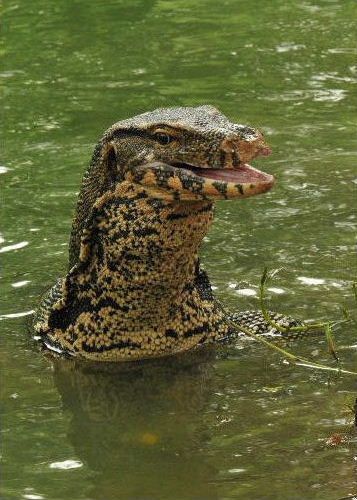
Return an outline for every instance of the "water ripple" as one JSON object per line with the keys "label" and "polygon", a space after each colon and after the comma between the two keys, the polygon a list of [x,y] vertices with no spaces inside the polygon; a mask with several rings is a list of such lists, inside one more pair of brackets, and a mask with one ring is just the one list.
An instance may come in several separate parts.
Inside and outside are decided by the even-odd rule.
{"label": "water ripple", "polygon": [[83,466],[83,463],[77,460],[64,460],[66,461],[58,462],[54,462],[49,465],[50,468],[55,469],[60,469],[65,470],[79,468]]}
{"label": "water ripple", "polygon": [[0,315],[0,320],[5,319],[10,319],[23,317],[27,316],[32,315],[35,313],[35,310],[31,310],[22,312],[17,313],[13,313],[5,314]]}
{"label": "water ripple", "polygon": [[29,244],[29,242],[27,241],[23,241],[12,245],[5,246],[1,248],[0,249],[0,253],[4,253],[9,251],[16,250],[23,248]]}

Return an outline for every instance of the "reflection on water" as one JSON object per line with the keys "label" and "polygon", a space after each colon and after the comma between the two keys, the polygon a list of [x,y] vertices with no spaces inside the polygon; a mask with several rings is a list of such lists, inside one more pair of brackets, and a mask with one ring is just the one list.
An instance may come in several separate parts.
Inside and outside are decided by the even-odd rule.
{"label": "reflection on water", "polygon": [[[323,463],[334,457],[334,487],[343,490],[349,484],[354,485],[356,465],[346,463],[345,456],[355,448],[357,436],[352,426],[352,415],[330,406],[328,393],[314,377],[308,379],[306,391],[298,388],[299,373],[283,373],[281,369],[275,370],[275,380],[257,364],[251,366],[250,355],[233,351],[218,362],[212,350],[194,355],[136,365],[98,365],[60,360],[53,361],[55,385],[62,399],[62,409],[69,417],[67,438],[73,447],[74,455],[60,462],[52,462],[50,467],[65,470],[86,466],[96,475],[87,492],[92,499],[115,499],[120,491],[120,498],[170,498],[177,499],[202,498],[206,499],[233,498],[248,494],[258,498],[283,498],[287,485],[307,479],[290,498],[306,498],[310,491],[316,489],[326,493],[325,486],[319,481],[319,472]],[[306,413],[316,419],[316,427],[306,427]],[[260,496],[273,473],[274,488]],[[244,374],[249,366],[254,383],[244,379]]]}
{"label": "reflection on water", "polygon": [[210,395],[210,375],[212,367],[209,361],[194,362],[190,359],[183,362],[172,360],[160,363],[156,366],[151,364],[133,368],[117,366],[95,367],[91,364],[77,365],[71,361],[56,361],[54,374],[55,384],[62,398],[64,411],[70,411],[70,420],[68,438],[73,446],[76,456],[96,473],[96,480],[89,494],[91,498],[117,499],[120,491],[120,498],[157,498],[157,484],[161,485],[159,498],[197,498],[214,499],[218,497],[212,482],[218,470],[203,459],[202,450],[210,435],[210,429],[205,427],[202,416]]}

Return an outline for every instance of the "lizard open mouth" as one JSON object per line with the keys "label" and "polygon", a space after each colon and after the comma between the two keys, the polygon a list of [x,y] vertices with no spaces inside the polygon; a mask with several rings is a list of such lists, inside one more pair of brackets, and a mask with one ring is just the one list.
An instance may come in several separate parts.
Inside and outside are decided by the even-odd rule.
{"label": "lizard open mouth", "polygon": [[248,197],[263,193],[271,189],[275,181],[273,176],[251,166],[248,162],[258,156],[268,156],[271,152],[270,148],[265,144],[259,135],[257,140],[251,143],[243,144],[240,153],[241,162],[237,162],[233,154],[234,150],[230,143],[225,145],[231,148],[225,156],[226,162],[218,168],[213,168],[217,165],[204,162],[202,166],[178,160],[169,163],[155,162],[145,164],[128,173],[126,178],[142,185],[151,191],[154,196],[172,197],[176,200],[209,199],[230,199]]}
{"label": "lizard open mouth", "polygon": [[223,168],[199,167],[182,162],[175,162],[171,164],[165,164],[153,162],[141,166],[126,174],[126,179],[139,183],[151,191],[153,195],[167,197],[162,191],[170,193],[176,199],[186,200],[199,199],[229,199],[250,197],[270,190],[275,181],[274,177],[257,169],[246,163],[240,163],[237,167]]}
{"label": "lizard open mouth", "polygon": [[232,168],[215,169],[209,168],[202,168],[183,163],[179,164],[176,163],[174,166],[187,170],[198,176],[226,183],[238,183],[242,184],[267,182],[268,183],[274,182],[274,177],[271,175],[257,169],[246,163],[241,163],[238,167]]}

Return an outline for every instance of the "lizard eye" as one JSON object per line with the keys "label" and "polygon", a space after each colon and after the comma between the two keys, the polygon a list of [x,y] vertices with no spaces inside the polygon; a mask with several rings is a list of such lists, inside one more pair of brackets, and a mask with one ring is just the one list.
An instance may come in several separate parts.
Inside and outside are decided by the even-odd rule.
{"label": "lizard eye", "polygon": [[166,145],[174,141],[174,137],[173,137],[166,133],[162,132],[156,132],[154,135],[156,140],[161,144],[164,145]]}

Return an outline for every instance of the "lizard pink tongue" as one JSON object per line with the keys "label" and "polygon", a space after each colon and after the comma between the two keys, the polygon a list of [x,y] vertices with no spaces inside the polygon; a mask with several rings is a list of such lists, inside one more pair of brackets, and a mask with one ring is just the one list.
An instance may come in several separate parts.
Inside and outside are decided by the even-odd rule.
{"label": "lizard pink tongue", "polygon": [[271,175],[263,172],[245,163],[234,169],[220,169],[198,168],[194,170],[195,174],[205,178],[212,179],[224,182],[229,182],[242,184],[251,183],[270,182],[275,178]]}

